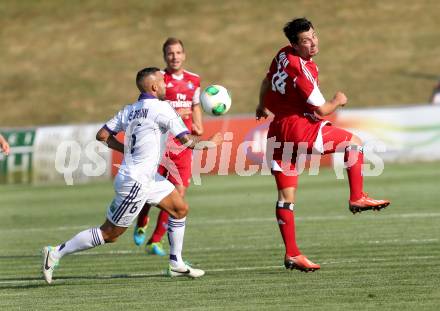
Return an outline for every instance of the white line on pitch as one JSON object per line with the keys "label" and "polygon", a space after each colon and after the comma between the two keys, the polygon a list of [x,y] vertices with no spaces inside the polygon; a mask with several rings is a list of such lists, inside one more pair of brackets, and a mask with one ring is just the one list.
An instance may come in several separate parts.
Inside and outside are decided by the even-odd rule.
{"label": "white line on pitch", "polygon": [[[364,241],[357,241],[357,244],[405,244],[426,244],[435,243],[440,241],[440,239],[436,238],[428,238],[424,239],[411,239],[407,240],[403,239],[374,240]],[[98,251],[94,250],[90,250],[83,252],[79,252],[71,255],[74,256],[85,256],[108,255],[121,255],[140,254],[144,254],[143,250],[139,248],[132,248],[134,249],[118,250]],[[228,244],[227,246],[209,247],[193,247],[185,249],[188,252],[207,252],[224,251],[239,250],[256,249],[255,245],[238,245]],[[269,246],[261,246],[257,249],[261,251],[266,250],[272,250],[277,247],[281,249],[283,248],[283,244],[279,243],[280,244],[272,244]],[[8,254],[4,253],[0,253],[0,256],[36,256],[39,254],[33,253],[10,253]],[[310,246],[320,246],[322,243],[314,243],[312,244],[307,244]]]}
{"label": "white line on pitch", "polygon": [[[344,215],[326,216],[304,216],[296,217],[296,221],[302,221],[306,222],[311,221],[348,220],[346,219],[367,220],[389,219],[426,218],[431,218],[440,217],[440,213],[419,213],[397,214],[384,214],[387,212],[380,212],[381,214],[377,213],[373,215],[350,215],[342,216]],[[194,226],[220,224],[243,223],[270,222],[275,222],[275,217],[264,217],[260,218],[250,218],[228,219],[202,219],[188,220],[188,225]],[[91,227],[86,225],[82,225],[80,226],[64,226],[48,228],[31,228],[27,227],[24,231],[22,228],[6,229],[0,229],[0,233],[5,232],[5,233],[26,232],[37,232],[60,231],[83,230]]]}

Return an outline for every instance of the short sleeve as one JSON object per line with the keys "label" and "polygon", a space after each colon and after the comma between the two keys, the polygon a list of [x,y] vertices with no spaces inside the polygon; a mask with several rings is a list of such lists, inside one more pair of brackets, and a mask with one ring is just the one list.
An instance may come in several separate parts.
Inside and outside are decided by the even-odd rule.
{"label": "short sleeve", "polygon": [[170,106],[168,102],[160,102],[164,106],[159,115],[158,113],[157,121],[160,127],[166,131],[168,131],[174,136],[178,138],[183,135],[190,133],[188,129],[181,118],[174,109]]}
{"label": "short sleeve", "polygon": [[123,124],[123,111],[125,110],[120,110],[116,115],[104,124],[104,128],[109,131],[112,135],[116,135],[118,133],[122,131],[124,131]]}
{"label": "short sleeve", "polygon": [[289,65],[286,69],[286,71],[291,78],[293,79],[294,85],[301,97],[305,99],[307,103],[315,107],[321,106],[326,102],[320,90],[317,82],[310,71],[305,64],[304,65],[300,59],[300,68],[295,68]]}

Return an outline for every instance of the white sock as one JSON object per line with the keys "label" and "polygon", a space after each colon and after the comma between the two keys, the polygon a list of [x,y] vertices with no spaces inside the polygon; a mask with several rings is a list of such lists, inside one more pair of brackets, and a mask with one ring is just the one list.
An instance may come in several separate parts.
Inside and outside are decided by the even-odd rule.
{"label": "white sock", "polygon": [[74,236],[73,238],[61,244],[56,247],[56,251],[53,252],[54,257],[58,259],[66,255],[77,252],[89,249],[104,244],[105,242],[103,238],[102,233],[99,227],[95,228],[91,228],[83,231]]}
{"label": "white sock", "polygon": [[183,239],[184,241],[185,225],[186,217],[179,219],[175,219],[170,216],[168,222],[168,238],[170,246],[170,251],[169,262],[172,267],[181,267],[184,263],[182,257]]}

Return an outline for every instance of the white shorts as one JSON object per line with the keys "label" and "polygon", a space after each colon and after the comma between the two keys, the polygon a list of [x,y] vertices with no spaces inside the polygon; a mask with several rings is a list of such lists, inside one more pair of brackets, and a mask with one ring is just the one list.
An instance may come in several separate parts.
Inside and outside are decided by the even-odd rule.
{"label": "white shorts", "polygon": [[118,174],[115,179],[114,186],[116,195],[107,210],[107,219],[116,226],[123,227],[129,227],[140,212],[145,203],[152,205],[156,205],[174,190],[175,186],[162,176],[157,173],[154,181],[147,186],[145,186],[128,177]]}

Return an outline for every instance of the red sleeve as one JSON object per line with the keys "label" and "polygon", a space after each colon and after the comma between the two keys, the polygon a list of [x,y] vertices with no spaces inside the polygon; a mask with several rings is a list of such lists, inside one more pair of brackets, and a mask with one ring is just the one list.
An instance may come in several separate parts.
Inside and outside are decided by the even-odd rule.
{"label": "red sleeve", "polygon": [[307,100],[312,92],[314,88],[314,79],[312,75],[308,70],[305,65],[301,65],[301,59],[298,57],[292,57],[289,59],[289,63],[285,70],[292,79],[294,83],[294,85],[301,97]]}
{"label": "red sleeve", "polygon": [[297,77],[295,82],[296,88],[301,96],[302,97],[306,100],[308,99],[312,92],[314,88],[314,83],[309,79],[305,73],[300,73]]}

